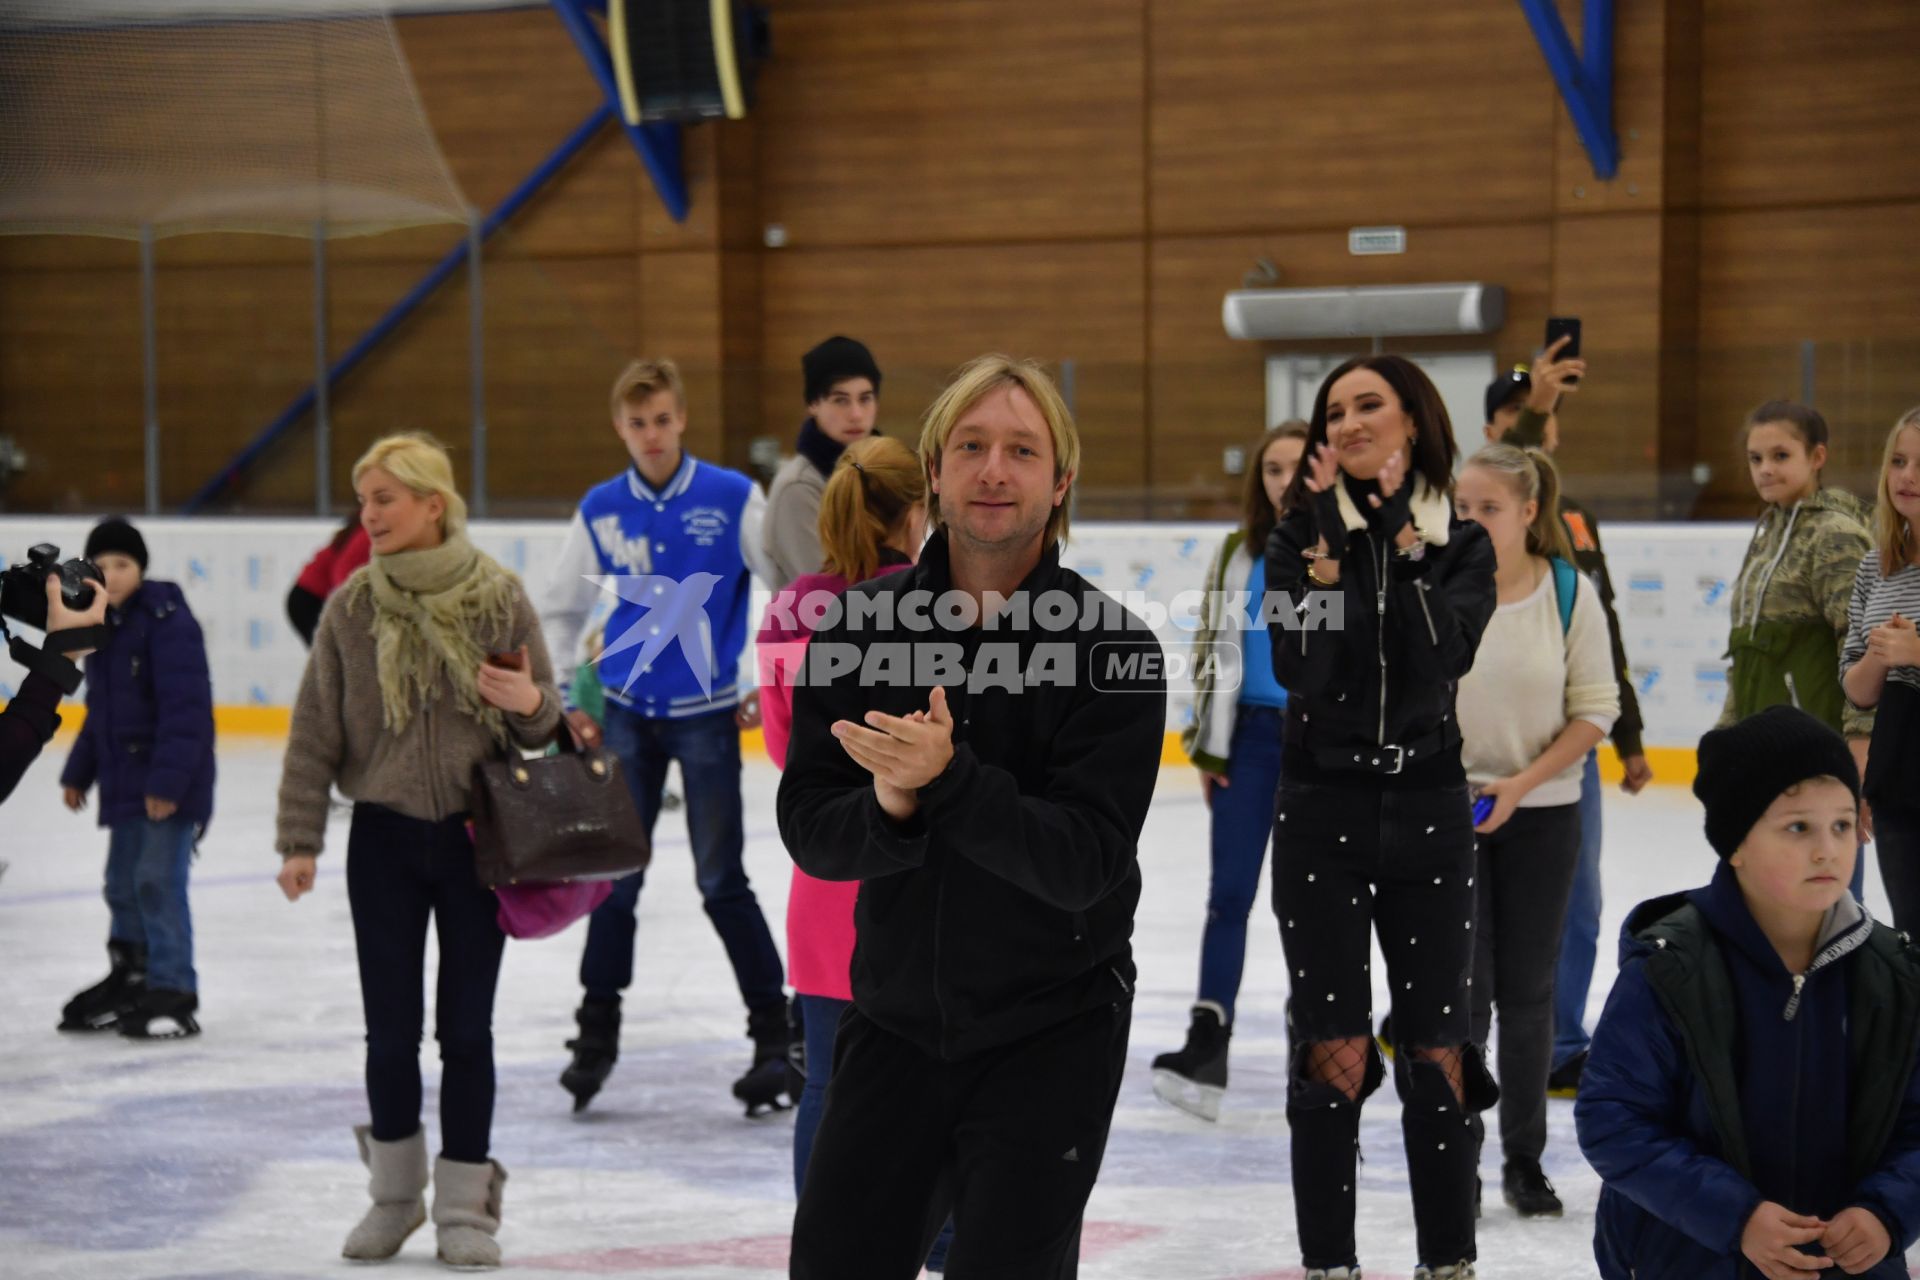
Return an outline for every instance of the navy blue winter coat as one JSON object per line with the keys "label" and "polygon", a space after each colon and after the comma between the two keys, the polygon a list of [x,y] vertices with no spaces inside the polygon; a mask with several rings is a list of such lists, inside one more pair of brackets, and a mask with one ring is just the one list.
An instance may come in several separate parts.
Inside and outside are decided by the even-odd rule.
{"label": "navy blue winter coat", "polygon": [[177,584],[149,579],[122,607],[108,611],[113,638],[85,661],[87,716],[62,774],[62,786],[85,790],[99,783],[99,822],[103,827],[146,818],[145,799],[151,795],[177,803],[177,815],[204,826],[212,817],[215,770],[212,690],[204,637]]}
{"label": "navy blue winter coat", "polygon": [[1813,966],[1798,984],[1778,959],[1754,946],[1759,935],[1724,864],[1713,887],[1644,902],[1629,915],[1621,936],[1621,970],[1595,1032],[1574,1112],[1582,1151],[1603,1181],[1593,1244],[1603,1280],[1743,1280],[1761,1275],[1738,1250],[1746,1220],[1765,1198],[1825,1217],[1851,1205],[1868,1208],[1886,1225],[1894,1247],[1867,1276],[1882,1280],[1908,1276],[1903,1254],[1920,1233],[1920,956],[1902,935],[1869,921],[1847,899],[1831,924]]}

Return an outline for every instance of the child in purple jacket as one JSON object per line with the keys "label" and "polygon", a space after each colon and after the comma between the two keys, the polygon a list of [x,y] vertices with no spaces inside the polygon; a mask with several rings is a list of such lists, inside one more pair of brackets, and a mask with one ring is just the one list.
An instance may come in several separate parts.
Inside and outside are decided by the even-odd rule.
{"label": "child in purple jacket", "polygon": [[215,770],[211,683],[204,637],[177,584],[144,580],[149,557],[142,535],[123,518],[99,523],[86,542],[86,558],[101,568],[108,596],[111,639],[85,661],[87,716],[61,777],[65,803],[76,812],[84,806],[86,792],[98,782],[100,824],[111,831],[104,891],[112,915],[108,946],[112,967],[107,978],[75,996],[62,1011],[61,1031],[117,1031],[141,1040],[197,1035],[197,996],[187,884],[194,846],[212,816]]}

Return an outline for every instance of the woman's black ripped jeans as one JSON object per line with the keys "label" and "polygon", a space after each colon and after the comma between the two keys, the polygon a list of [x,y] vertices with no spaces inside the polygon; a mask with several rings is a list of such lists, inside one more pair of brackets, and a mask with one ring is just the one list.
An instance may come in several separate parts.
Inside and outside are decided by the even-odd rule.
{"label": "woman's black ripped jeans", "polygon": [[1377,927],[1392,994],[1395,1084],[1400,1100],[1420,1263],[1436,1267],[1474,1259],[1475,1144],[1467,1113],[1491,1106],[1498,1094],[1470,1040],[1469,987],[1473,955],[1475,846],[1465,785],[1409,790],[1290,784],[1282,780],[1276,819],[1274,897],[1291,984],[1289,1015],[1292,1048],[1288,1101],[1297,1224],[1305,1268],[1359,1265],[1354,1232],[1360,1107],[1386,1074],[1374,1038],[1370,936]]}

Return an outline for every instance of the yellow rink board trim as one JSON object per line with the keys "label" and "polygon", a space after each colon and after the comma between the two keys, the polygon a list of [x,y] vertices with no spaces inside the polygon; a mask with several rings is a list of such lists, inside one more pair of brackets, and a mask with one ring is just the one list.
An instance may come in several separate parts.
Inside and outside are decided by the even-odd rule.
{"label": "yellow rink board trim", "polygon": [[[289,731],[291,708],[241,705],[215,707],[216,732],[223,736],[252,736],[285,737]],[[1688,748],[1650,747],[1645,753],[1653,771],[1655,785],[1690,785],[1696,773],[1696,752]],[[1603,784],[1617,784],[1624,775],[1619,759],[1610,746],[1601,750],[1598,760]],[[1191,765],[1180,743],[1178,734],[1170,732],[1164,736],[1161,758],[1162,765]],[[741,747],[744,759],[760,758],[765,752],[763,733],[757,729],[742,732]],[[82,704],[62,704],[63,733],[78,729],[86,714]]]}

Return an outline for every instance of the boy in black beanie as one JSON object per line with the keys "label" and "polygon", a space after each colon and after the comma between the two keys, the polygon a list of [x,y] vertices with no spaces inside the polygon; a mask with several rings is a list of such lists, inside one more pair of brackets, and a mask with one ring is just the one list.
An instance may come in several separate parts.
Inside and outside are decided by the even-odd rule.
{"label": "boy in black beanie", "polygon": [[810,349],[802,357],[804,397],[809,413],[796,438],[796,455],[781,466],[770,486],[762,530],[763,548],[776,576],[768,584],[776,592],[799,576],[821,571],[823,554],[818,528],[820,507],[826,482],[846,446],[875,432],[882,374],[867,346],[854,339],[835,334]]}
{"label": "boy in black beanie", "polygon": [[1798,708],[1776,706],[1701,739],[1694,790],[1705,806],[1705,831],[1721,862],[1709,886],[1642,903],[1623,928],[1621,970],[1597,1029],[1574,1111],[1582,1150],[1603,1180],[1594,1245],[1600,1274],[1608,1280],[1733,1280],[1758,1273],[1772,1280],[1814,1274],[1905,1278],[1904,1250],[1920,1235],[1920,1096],[1914,1067],[1920,1040],[1920,955],[1904,936],[1874,922],[1847,890],[1858,850],[1859,777],[1849,748],[1838,734]]}

